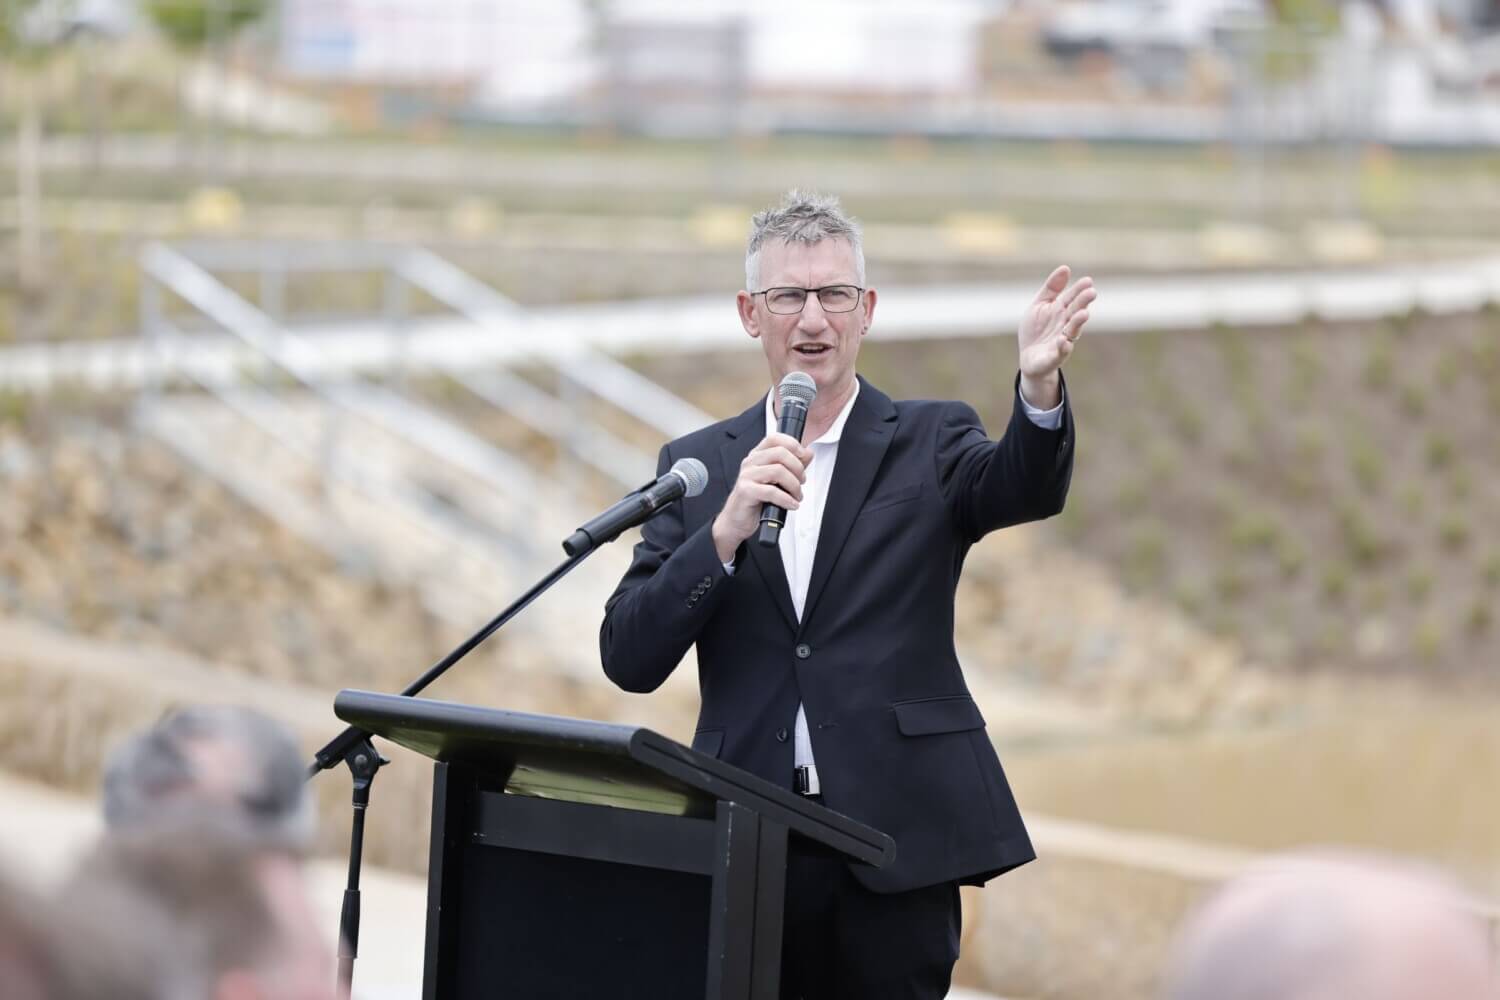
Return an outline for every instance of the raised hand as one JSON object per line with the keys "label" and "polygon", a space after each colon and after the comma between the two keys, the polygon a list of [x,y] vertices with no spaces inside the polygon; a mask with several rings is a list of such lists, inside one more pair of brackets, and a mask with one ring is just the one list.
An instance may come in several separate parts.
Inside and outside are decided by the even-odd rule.
{"label": "raised hand", "polygon": [[1089,315],[1088,306],[1098,297],[1092,278],[1086,276],[1069,285],[1070,269],[1064,264],[1051,273],[1022,317],[1018,331],[1019,365],[1022,378],[1022,391],[1031,404],[1045,409],[1057,404],[1059,391],[1056,374],[1075,346]]}

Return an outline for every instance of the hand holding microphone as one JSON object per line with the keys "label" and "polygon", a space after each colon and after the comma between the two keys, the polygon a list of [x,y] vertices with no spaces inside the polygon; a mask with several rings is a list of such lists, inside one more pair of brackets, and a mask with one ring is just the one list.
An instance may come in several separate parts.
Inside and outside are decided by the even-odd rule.
{"label": "hand holding microphone", "polygon": [[[817,395],[817,387],[811,376],[801,372],[792,372],[783,377],[778,388],[779,402],[778,434],[792,438],[806,455],[802,465],[811,460],[811,451],[801,446],[808,411]],[[785,523],[786,509],[773,500],[763,504],[759,524],[759,544],[766,547],[774,547],[778,544],[780,532]],[[796,496],[800,502],[800,485],[805,479],[805,472],[798,472],[799,488]]]}
{"label": "hand holding microphone", "polygon": [[[778,431],[765,437],[743,460],[737,479],[724,506],[711,528],[717,554],[722,562],[731,562],[739,545],[761,531],[764,544],[775,545],[787,511],[798,508],[807,465],[812,459],[812,450],[800,443],[807,412],[816,394],[816,386],[809,375],[793,371],[785,377],[778,389],[780,404]],[[766,532],[771,540],[765,543]]]}

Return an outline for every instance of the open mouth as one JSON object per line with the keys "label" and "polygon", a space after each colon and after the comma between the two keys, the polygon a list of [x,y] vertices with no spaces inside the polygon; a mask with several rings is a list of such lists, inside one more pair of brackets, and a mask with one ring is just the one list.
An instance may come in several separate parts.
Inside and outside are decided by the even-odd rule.
{"label": "open mouth", "polygon": [[821,355],[831,350],[830,346],[817,344],[806,344],[793,348],[797,353],[805,357],[813,357]]}

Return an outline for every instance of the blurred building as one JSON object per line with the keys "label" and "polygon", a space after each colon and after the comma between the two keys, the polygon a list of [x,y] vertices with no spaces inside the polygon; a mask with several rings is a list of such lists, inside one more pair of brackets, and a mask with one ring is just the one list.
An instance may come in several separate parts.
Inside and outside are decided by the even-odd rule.
{"label": "blurred building", "polygon": [[321,0],[287,0],[282,4],[280,55],[283,70],[293,75],[343,82],[446,87],[469,86],[497,101],[521,103],[550,101],[569,96],[588,85],[594,73],[592,26],[587,4],[576,0]]}
{"label": "blurred building", "polygon": [[435,120],[609,128],[660,136],[796,131],[1057,137],[1159,141],[1317,141],[1329,138],[1424,144],[1500,144],[1500,36],[1484,34],[1500,10],[1499,0],[1333,0],[1308,24],[1276,25],[1288,13],[1274,0],[845,0],[495,0],[284,0],[278,20],[281,71],[293,76],[360,88],[380,121],[424,116]]}
{"label": "blurred building", "polygon": [[1007,5],[993,0],[951,0],[921,4],[900,0],[708,0],[690,5],[652,0],[489,0],[296,0],[285,4],[281,20],[281,60],[284,71],[303,77],[399,85],[468,86],[479,107],[514,111],[571,105],[595,96],[618,114],[644,103],[722,104],[761,93],[785,96],[961,96],[972,92],[977,81],[979,25]]}

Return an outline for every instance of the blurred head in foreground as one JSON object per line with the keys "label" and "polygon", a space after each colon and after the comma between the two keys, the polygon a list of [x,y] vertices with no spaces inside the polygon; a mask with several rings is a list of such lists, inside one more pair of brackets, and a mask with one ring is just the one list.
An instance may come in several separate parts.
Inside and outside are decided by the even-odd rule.
{"label": "blurred head in foreground", "polygon": [[58,896],[62,926],[74,932],[58,942],[66,961],[69,952],[89,950],[90,941],[108,937],[118,922],[98,915],[117,914],[141,925],[116,948],[127,967],[150,975],[156,997],[211,998],[215,1000],[332,1000],[335,982],[334,964],[309,902],[300,859],[292,853],[267,849],[264,840],[226,832],[221,824],[170,823],[113,833],[103,839]]}
{"label": "blurred head in foreground", "polygon": [[1230,883],[1191,918],[1179,936],[1166,976],[1166,1000],[1494,1000],[1490,947],[1483,923],[1468,909],[1460,892],[1438,875],[1418,867],[1356,855],[1329,854],[1284,857],[1265,862]]}
{"label": "blurred head in foreground", "polygon": [[231,706],[195,706],[174,711],[146,730],[131,737],[111,754],[104,771],[104,812],[107,825],[114,832],[172,820],[201,820],[205,817],[284,847],[296,849],[310,847],[313,831],[313,812],[305,787],[305,770],[297,745],[282,724],[254,710]]}

